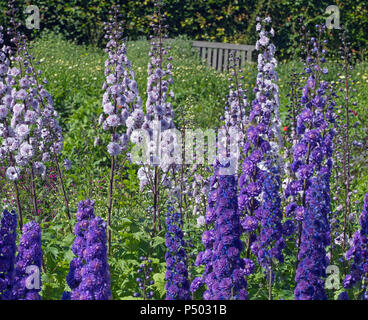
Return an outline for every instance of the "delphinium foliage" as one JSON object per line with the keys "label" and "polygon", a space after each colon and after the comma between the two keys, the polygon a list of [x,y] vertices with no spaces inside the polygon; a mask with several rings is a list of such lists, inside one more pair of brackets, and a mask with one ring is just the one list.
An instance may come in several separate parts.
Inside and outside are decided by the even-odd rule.
{"label": "delphinium foliage", "polygon": [[[142,109],[142,101],[139,95],[137,84],[131,64],[127,56],[126,45],[122,37],[123,31],[119,20],[121,16],[119,13],[120,5],[115,5],[110,13],[112,16],[109,22],[105,24],[106,39],[108,40],[105,51],[108,57],[105,63],[105,75],[106,79],[103,85],[104,94],[102,102],[103,112],[100,116],[99,122],[103,129],[110,134],[110,142],[107,147],[107,151],[111,157],[111,164],[109,190],[108,213],[108,223],[109,229],[108,233],[109,249],[109,253],[111,248],[111,217],[113,201],[114,177],[118,160],[124,161],[118,157],[127,150],[130,136],[134,130],[140,128],[144,119],[144,113]],[[99,141],[97,137],[95,144],[96,146]]]}
{"label": "delphinium foliage", "polygon": [[350,261],[351,259],[352,262],[349,273],[345,277],[343,284],[345,289],[351,289],[354,285],[358,284],[360,285],[358,299],[368,300],[368,192],[364,198],[364,202],[363,209],[360,216],[360,229],[356,231],[353,237],[352,244],[349,250],[345,253],[346,260]]}
{"label": "delphinium foliage", "polygon": [[18,247],[18,253],[16,259],[16,263],[14,281],[12,287],[11,300],[41,300],[40,292],[42,283],[41,282],[42,251],[41,242],[41,229],[39,224],[33,221],[24,225],[22,231],[23,232]]}
{"label": "delphinium foliage", "polygon": [[298,263],[296,277],[295,298],[304,300],[327,299],[324,287],[324,279],[328,262],[326,254],[326,248],[330,243],[330,227],[328,219],[331,213],[330,182],[332,163],[333,141],[335,133],[333,126],[335,119],[333,111],[335,104],[330,95],[328,82],[323,79],[323,75],[328,73],[328,69],[324,67],[326,51],[324,47],[326,41],[322,41],[322,37],[325,26],[318,26],[319,38],[311,38],[310,42],[312,50],[308,45],[305,72],[309,76],[302,92],[301,102],[304,107],[299,114],[297,122],[297,132],[299,136],[299,142],[293,149],[294,161],[292,168],[296,175],[297,179],[289,184],[286,191],[286,197],[290,196],[297,200],[286,207],[286,214],[295,218],[299,223],[299,231],[297,243],[298,253],[297,259]]}
{"label": "delphinium foliage", "polygon": [[176,212],[173,207],[169,207],[166,219],[166,226],[167,230],[165,235],[167,251],[165,257],[167,269],[165,277],[166,279],[166,284],[165,288],[167,292],[166,297],[167,300],[190,300],[190,293],[189,289],[190,285],[188,279],[187,256],[185,249],[186,245],[183,239],[183,233],[182,229],[183,223],[180,212]]}
{"label": "delphinium foliage", "polygon": [[73,253],[77,256],[70,262],[70,270],[66,280],[72,291],[71,293],[67,292],[63,293],[63,299],[68,300],[106,300],[111,299],[110,280],[109,266],[107,262],[106,233],[106,223],[99,217],[95,217],[94,212],[94,202],[90,200],[80,201],[78,206],[77,219],[77,223],[75,227],[76,238],[72,247]]}
{"label": "delphinium foliage", "polygon": [[11,294],[11,290],[14,278],[14,269],[16,253],[16,236],[17,218],[15,212],[11,212],[11,213],[6,210],[2,213],[0,229],[0,300],[8,300]]}
{"label": "delphinium foliage", "polygon": [[144,300],[148,300],[153,298],[154,294],[154,290],[153,292],[152,287],[154,284],[154,280],[152,280],[152,274],[153,270],[152,265],[152,259],[142,256],[140,258],[141,263],[138,270],[137,271],[139,276],[135,279],[138,284],[139,290],[141,292],[136,292],[132,295],[136,298],[140,297]]}

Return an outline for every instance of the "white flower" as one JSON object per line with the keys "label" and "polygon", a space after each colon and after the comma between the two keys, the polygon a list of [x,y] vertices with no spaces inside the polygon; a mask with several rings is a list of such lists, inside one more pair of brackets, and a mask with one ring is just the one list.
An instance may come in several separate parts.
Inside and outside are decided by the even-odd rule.
{"label": "white flower", "polygon": [[16,164],[20,166],[24,166],[23,167],[27,165],[28,164],[28,160],[20,155],[21,154],[17,154],[15,157]]}
{"label": "white flower", "polygon": [[18,148],[19,144],[18,140],[12,137],[10,137],[6,139],[6,143],[4,145],[8,147],[10,152],[12,152],[16,150]]}
{"label": "white flower", "polygon": [[127,128],[133,128],[135,124],[135,120],[133,116],[129,116],[126,121],[126,124]]}
{"label": "white flower", "polygon": [[23,111],[24,109],[24,105],[22,104],[15,104],[13,108],[13,111],[15,116],[19,116]]}
{"label": "white flower", "polygon": [[203,216],[201,216],[197,218],[197,226],[198,228],[204,226],[205,224],[205,217]]}
{"label": "white flower", "polygon": [[27,92],[23,89],[22,89],[18,91],[16,95],[16,98],[21,100],[25,100],[26,96],[27,96]]}
{"label": "white flower", "polygon": [[106,81],[108,84],[112,84],[115,83],[116,79],[114,75],[113,74],[109,74],[111,75],[107,76]]}
{"label": "white flower", "polygon": [[22,124],[17,126],[15,131],[19,137],[23,138],[27,137],[30,132],[30,130],[29,126],[25,124]]}
{"label": "white flower", "polygon": [[121,149],[120,145],[114,142],[112,142],[107,146],[108,152],[111,156],[116,156],[120,154],[121,150]]}
{"label": "white flower", "polygon": [[259,41],[259,42],[262,46],[266,46],[269,42],[269,38],[263,35],[262,35]]}
{"label": "white flower", "polygon": [[113,105],[111,104],[113,103],[106,103],[105,105],[104,103],[103,109],[106,114],[110,115],[114,114],[115,109]]}
{"label": "white flower", "polygon": [[6,172],[6,175],[9,180],[14,181],[18,180],[19,178],[19,173],[18,175],[19,169],[15,167],[9,167]]}
{"label": "white flower", "polygon": [[120,124],[120,120],[118,116],[116,115],[110,115],[106,120],[108,126],[112,127],[116,127]]}
{"label": "white flower", "polygon": [[28,159],[32,157],[34,154],[33,147],[29,144],[26,142],[25,142],[21,144],[19,152],[20,152],[21,156],[22,156]]}
{"label": "white flower", "polygon": [[31,110],[27,110],[24,116],[24,121],[31,123],[34,123],[36,119],[36,112]]}

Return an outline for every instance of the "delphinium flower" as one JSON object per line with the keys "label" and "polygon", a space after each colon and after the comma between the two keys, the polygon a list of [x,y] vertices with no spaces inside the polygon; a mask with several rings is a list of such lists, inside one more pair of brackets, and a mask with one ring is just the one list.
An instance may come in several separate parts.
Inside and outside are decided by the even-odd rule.
{"label": "delphinium flower", "polygon": [[[52,98],[43,85],[47,83],[47,79],[39,80],[42,71],[36,70],[33,56],[29,53],[29,48],[25,36],[18,32],[19,23],[16,22],[14,17],[15,13],[14,1],[9,1],[9,11],[11,26],[8,32],[12,46],[8,51],[10,58],[10,64],[7,71],[6,80],[5,95],[2,100],[7,111],[7,115],[2,119],[4,130],[0,155],[1,158],[6,158],[8,163],[7,174],[8,178],[13,181],[19,180],[22,170],[31,177],[30,182],[31,197],[35,216],[39,214],[35,181],[36,175],[45,176],[46,170],[45,163],[50,162],[50,154],[54,155],[52,158],[53,162],[60,153],[63,147],[63,139],[61,129],[57,121],[58,115],[53,106]],[[20,225],[22,216],[19,211]]]}
{"label": "delphinium flower", "polygon": [[263,183],[263,198],[261,210],[257,213],[259,221],[260,219],[261,229],[258,238],[252,245],[252,251],[256,256],[260,264],[264,269],[267,276],[269,287],[269,299],[272,299],[273,264],[277,261],[283,263],[284,261],[284,256],[282,251],[285,247],[285,241],[283,235],[289,235],[285,232],[285,228],[281,223],[283,216],[281,206],[280,190],[281,184],[279,170],[275,167],[270,169],[270,172],[267,172]]}
{"label": "delphinium flower", "polygon": [[[82,280],[82,268],[85,266],[84,253],[87,247],[87,234],[90,221],[95,218],[94,211],[94,201],[88,200],[84,200],[86,201],[81,201],[78,205],[77,215],[76,213],[77,222],[74,230],[76,237],[73,244],[72,249],[76,257],[70,263],[70,270],[66,278],[67,283],[73,293],[77,290]],[[64,293],[64,299],[70,298],[73,294],[68,293]]]}
{"label": "delphinium flower", "polygon": [[198,266],[203,264],[205,268],[203,275],[194,279],[191,285],[191,291],[195,293],[201,286],[205,284],[207,288],[203,295],[204,300],[243,300],[248,299],[246,276],[253,272],[254,266],[250,260],[241,258],[240,254],[243,248],[241,240],[241,227],[237,207],[237,182],[234,175],[219,175],[220,164],[217,162],[215,174],[212,178],[210,183],[211,187],[206,215],[206,220],[207,224],[214,223],[214,228],[204,232],[202,236],[202,241],[205,247],[205,251],[199,253],[197,257],[196,264]]}
{"label": "delphinium flower", "polygon": [[[333,110],[335,105],[333,98],[333,93],[331,93],[329,83],[323,79],[323,75],[328,74],[328,69],[324,67],[326,51],[324,47],[326,42],[321,39],[326,26],[317,26],[319,31],[319,39],[311,38],[306,47],[306,60],[305,73],[307,76],[306,82],[302,92],[301,102],[303,107],[297,118],[297,129],[298,141],[293,150],[293,161],[292,168],[296,179],[290,182],[285,191],[285,197],[291,199],[285,211],[286,217],[293,217],[299,225],[297,239],[297,245],[298,251],[301,244],[302,228],[302,222],[306,213],[307,203],[306,198],[308,189],[312,185],[311,181],[314,176],[322,175],[322,172],[327,171],[325,182],[326,182],[325,188],[330,191],[330,184],[329,180],[331,175],[333,146],[333,141],[335,134],[333,126],[335,119]],[[329,191],[327,194],[329,203],[330,201]],[[311,43],[312,49],[308,48]]]}
{"label": "delphinium flower", "polygon": [[18,143],[15,137],[14,131],[9,124],[9,120],[11,115],[11,109],[13,86],[14,82],[13,77],[9,75],[10,61],[7,57],[10,51],[8,47],[4,43],[3,29],[0,25],[0,47],[1,45],[0,54],[0,159],[6,166],[5,168],[6,176],[14,185],[18,216],[20,228],[22,228],[22,207],[19,198],[19,189],[17,180],[19,179],[20,174],[20,170],[16,163],[13,153],[18,147]]}
{"label": "delphinium flower", "polygon": [[169,176],[169,170],[176,167],[174,166],[181,160],[174,157],[178,147],[178,143],[168,130],[175,128],[173,120],[174,116],[174,110],[169,98],[174,98],[173,90],[169,91],[169,85],[173,83],[172,72],[173,65],[171,63],[172,59],[169,55],[170,46],[164,41],[168,38],[167,31],[168,25],[165,24],[166,18],[163,8],[164,4],[162,0],[157,0],[154,2],[155,8],[155,12],[151,23],[154,34],[150,36],[151,40],[151,48],[149,52],[150,60],[148,64],[147,96],[146,107],[146,114],[142,128],[145,134],[145,143],[147,144],[146,163],[142,165],[138,172],[141,191],[148,185],[153,196],[153,235],[156,231],[156,228],[161,231],[160,216],[160,206],[159,199],[162,186],[171,187],[171,182]]}
{"label": "delphinium flower", "polygon": [[84,266],[80,269],[81,280],[80,284],[73,292],[70,299],[77,300],[108,300],[112,299],[110,284],[110,277],[109,266],[107,260],[107,250],[106,223],[100,217],[96,217],[89,221],[87,231],[85,235],[86,241],[86,246],[83,253]]}
{"label": "delphinium flower", "polygon": [[23,226],[23,231],[18,248],[18,252],[16,260],[15,274],[11,297],[12,300],[41,300],[41,297],[39,293],[41,290],[41,272],[42,258],[41,235],[41,229],[39,224],[33,221]]}
{"label": "delphinium flower", "polygon": [[114,178],[118,156],[127,149],[130,136],[134,130],[139,129],[143,123],[144,119],[144,113],[142,109],[142,101],[139,95],[137,84],[130,60],[128,59],[126,45],[122,38],[123,34],[119,21],[121,17],[119,13],[120,5],[115,5],[110,13],[112,16],[109,22],[105,24],[106,39],[108,40],[105,51],[108,57],[105,63],[105,81],[103,85],[104,92],[102,102],[103,111],[99,118],[99,124],[102,125],[103,130],[107,131],[111,136],[110,142],[107,146],[107,151],[111,157],[108,211],[108,223],[109,229],[108,233],[109,253],[111,249],[111,217],[113,201]]}
{"label": "delphinium flower", "polygon": [[153,281],[151,275],[153,271],[152,264],[152,259],[142,256],[140,258],[141,263],[138,270],[138,275],[139,275],[136,279],[136,283],[137,281],[140,291],[141,292],[136,292],[132,295],[136,298],[140,297],[144,300],[148,300],[152,299],[154,295],[154,290],[153,292],[152,287],[154,284],[154,279]]}
{"label": "delphinium flower", "polygon": [[247,90],[243,88],[244,86],[244,76],[242,75],[242,71],[240,67],[240,58],[237,56],[234,57],[234,52],[230,52],[229,64],[229,68],[232,76],[228,79],[230,82],[229,88],[230,90],[228,97],[227,104],[225,108],[225,116],[220,120],[224,120],[226,130],[229,131],[232,129],[237,129],[239,133],[238,139],[240,144],[239,147],[243,149],[245,137],[243,133],[246,131],[248,123],[247,117],[249,105],[248,100],[247,94]]}
{"label": "delphinium flower", "polygon": [[14,270],[16,251],[16,239],[17,235],[16,231],[17,225],[17,219],[16,215],[14,211],[10,213],[6,210],[2,213],[0,229],[0,300],[7,300],[10,298],[11,290],[14,278]]}
{"label": "delphinium flower", "polygon": [[[193,197],[193,216],[197,216],[199,220],[199,218],[204,220],[205,210],[206,212],[207,197],[209,189],[209,178],[206,177],[203,172],[203,167],[196,164],[192,166],[192,173],[193,181],[190,187],[191,191],[190,195]],[[207,172],[211,170],[208,166],[205,171]]]}
{"label": "delphinium flower", "polygon": [[[277,207],[281,200],[279,195],[280,179],[282,168],[279,153],[280,146],[282,142],[280,131],[281,122],[279,116],[279,99],[277,82],[278,78],[276,70],[277,62],[274,56],[276,49],[271,40],[274,34],[270,18],[261,19],[257,17],[257,30],[260,36],[255,48],[259,51],[258,60],[258,72],[256,84],[254,91],[256,96],[252,103],[249,119],[250,123],[246,133],[247,139],[243,149],[245,158],[242,164],[242,172],[239,182],[240,193],[238,197],[239,213],[242,217],[241,223],[244,232],[248,234],[246,258],[250,258],[251,249],[263,267],[269,271],[271,263],[271,257],[277,258],[282,261],[282,254],[283,242],[281,228],[282,215]],[[258,240],[255,233],[260,223],[263,231]],[[265,208],[263,208],[262,197],[264,202]],[[264,183],[267,178],[268,184]]]}
{"label": "delphinium flower", "polygon": [[350,248],[345,255],[346,260],[350,261],[351,259],[352,263],[350,268],[350,272],[346,276],[343,282],[344,288],[349,289],[358,283],[361,285],[358,299],[368,300],[368,194],[367,192],[364,198],[364,202],[363,209],[360,216],[360,229],[354,233],[352,244]]}
{"label": "delphinium flower", "polygon": [[166,219],[166,225],[167,231],[165,235],[166,242],[165,242],[167,249],[165,256],[167,272],[165,277],[166,281],[165,287],[166,291],[166,300],[189,300],[190,296],[188,276],[187,259],[187,255],[185,249],[186,245],[183,236],[182,228],[183,224],[182,218],[180,212],[176,212],[173,207],[169,207]]}
{"label": "delphinium flower", "polygon": [[330,243],[330,230],[327,217],[330,212],[329,187],[328,189],[329,173],[327,168],[320,171],[319,175],[311,180],[311,186],[307,189],[306,196],[306,209],[304,215],[300,251],[298,258],[299,262],[295,278],[296,284],[294,295],[296,300],[327,300],[325,285],[326,269],[329,263],[326,254],[326,248]]}

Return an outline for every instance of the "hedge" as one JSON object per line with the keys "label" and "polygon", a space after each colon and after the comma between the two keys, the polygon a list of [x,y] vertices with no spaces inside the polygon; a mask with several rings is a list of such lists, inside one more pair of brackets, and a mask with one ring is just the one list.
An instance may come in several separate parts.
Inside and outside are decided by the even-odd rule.
{"label": "hedge", "polygon": [[[360,56],[364,56],[368,42],[368,19],[367,0],[262,0],[167,0],[165,9],[170,27],[170,37],[182,35],[191,39],[251,44],[255,42],[254,35],[255,20],[258,15],[269,14],[273,17],[277,36],[276,44],[283,56],[288,56],[291,52],[290,48],[295,47],[300,36],[302,21],[311,27],[315,24],[324,21],[325,9],[331,5],[337,5],[341,12],[341,21],[345,24],[354,49]],[[22,1],[18,0],[22,9],[18,17],[24,22],[26,15],[23,8],[30,4],[39,6],[41,14],[41,31],[47,29],[60,32],[68,39],[72,39],[79,43],[92,44],[100,46],[104,46],[103,31],[103,22],[109,18],[108,12],[114,1],[100,0],[42,0]],[[149,18],[153,11],[153,0],[115,0],[121,5],[126,37],[133,39],[150,35]],[[0,24],[7,25],[6,8],[6,1],[0,1],[0,9],[4,14],[0,14]],[[338,47],[338,32],[334,29],[330,34],[332,46]],[[40,31],[26,32],[32,37],[37,35]]]}

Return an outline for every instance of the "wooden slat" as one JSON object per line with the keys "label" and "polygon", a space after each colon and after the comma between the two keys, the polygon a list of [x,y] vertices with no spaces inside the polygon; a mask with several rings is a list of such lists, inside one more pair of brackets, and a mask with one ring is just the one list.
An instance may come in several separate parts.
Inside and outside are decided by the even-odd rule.
{"label": "wooden slat", "polygon": [[203,61],[204,60],[206,59],[206,53],[207,49],[204,47],[201,48],[202,52],[202,53],[201,57]]}
{"label": "wooden slat", "polygon": [[212,48],[208,48],[207,51],[208,49],[207,56],[207,67],[210,67],[211,66],[212,54]]}
{"label": "wooden slat", "polygon": [[224,65],[223,71],[226,72],[228,71],[228,64],[229,54],[229,50],[227,49],[225,49]]}
{"label": "wooden slat", "polygon": [[240,51],[238,50],[236,50],[234,58],[235,60],[235,64],[237,69],[239,69],[240,61]]}
{"label": "wooden slat", "polygon": [[248,63],[252,63],[252,54],[253,50],[251,51],[252,50],[248,50],[247,53],[247,61]]}
{"label": "wooden slat", "polygon": [[245,59],[246,54],[245,51],[242,51],[241,54],[241,68],[244,68],[246,62]]}
{"label": "wooden slat", "polygon": [[222,72],[223,58],[223,49],[219,49],[218,65],[217,70],[220,72]]}
{"label": "wooden slat", "polygon": [[212,66],[215,70],[217,67],[217,61],[218,49],[213,49],[213,55],[212,62]]}

